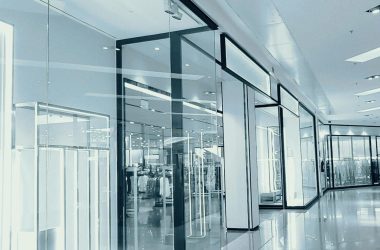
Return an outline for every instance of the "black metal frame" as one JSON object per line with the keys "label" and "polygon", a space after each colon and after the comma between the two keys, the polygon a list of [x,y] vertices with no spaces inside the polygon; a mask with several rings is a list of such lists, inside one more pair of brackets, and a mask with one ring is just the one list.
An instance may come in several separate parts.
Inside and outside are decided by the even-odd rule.
{"label": "black metal frame", "polygon": [[[283,164],[283,188],[284,192],[283,197],[284,208],[289,209],[307,209],[310,207],[319,199],[320,193],[319,187],[320,187],[318,175],[319,174],[318,167],[318,163],[317,140],[316,135],[317,137],[316,128],[316,118],[314,114],[293,94],[284,86],[280,82],[277,86],[277,91],[279,103],[280,119],[281,146],[282,145],[281,153]],[[287,201],[286,188],[286,175],[285,152],[284,129],[284,120],[283,109],[287,110],[293,114],[298,117],[300,116],[300,111],[298,115],[293,112],[286,107],[282,105],[281,100],[281,91],[284,90],[298,102],[298,111],[301,107],[303,109],[313,117],[313,133],[314,139],[315,167],[316,171],[315,172],[315,176],[317,183],[317,194],[313,199],[303,206],[289,206]]]}
{"label": "black metal frame", "polygon": [[313,128],[314,144],[315,162],[316,173],[317,183],[317,196],[321,195],[320,194],[320,185],[318,176],[319,174],[318,154],[317,135],[317,129],[316,118],[315,116],[303,103],[299,102],[301,108],[303,109],[312,116],[313,120]]}
{"label": "black metal frame", "polygon": [[279,136],[280,144],[281,150],[280,148],[280,153],[281,181],[282,189],[281,187],[282,197],[282,203],[280,204],[260,204],[260,201],[259,204],[259,208],[262,209],[283,209],[284,207],[284,199],[285,195],[283,189],[284,191],[284,185],[283,181],[284,173],[283,165],[284,165],[282,157],[282,151],[283,145],[281,137],[282,134],[281,129],[281,122],[280,109],[279,104],[269,104],[265,105],[256,105],[255,107],[256,109],[272,107],[277,107],[278,109],[277,114],[278,112],[278,118]]}
{"label": "black metal frame", "polygon": [[[271,96],[266,93],[262,90],[257,87],[252,83],[241,76],[239,74],[228,68],[227,64],[226,51],[226,39],[227,39],[232,43],[244,54],[254,63],[259,67],[270,77],[270,72],[266,69],[253,57],[243,48],[235,41],[229,36],[225,33],[220,34],[221,52],[221,62],[222,70],[223,70],[246,85],[252,88],[256,91],[259,92],[272,100],[273,102],[277,103],[277,100],[276,100]],[[272,89],[271,82],[269,85],[269,93],[271,93]]]}

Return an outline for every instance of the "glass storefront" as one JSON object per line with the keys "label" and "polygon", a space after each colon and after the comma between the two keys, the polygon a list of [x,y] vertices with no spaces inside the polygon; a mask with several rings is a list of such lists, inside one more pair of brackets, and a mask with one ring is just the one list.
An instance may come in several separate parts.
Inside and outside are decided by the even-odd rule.
{"label": "glass storefront", "polygon": [[299,110],[300,116],[300,138],[301,142],[300,144],[301,148],[302,170],[302,176],[303,194],[304,204],[306,204],[315,198],[318,194],[317,182],[316,161],[316,150],[315,152],[316,144],[316,139],[314,135],[315,129],[314,117],[304,108],[301,105]]}
{"label": "glass storefront", "polygon": [[319,121],[318,122],[318,132],[319,136],[318,147],[319,162],[320,180],[320,187],[322,191],[332,187],[331,170],[332,170],[331,166],[330,151],[330,141],[328,136],[330,132],[329,131],[329,125],[325,125]]}
{"label": "glass storefront", "polygon": [[315,150],[316,146],[315,131],[315,123],[313,115],[301,105],[298,102],[288,91],[280,87],[280,93],[282,107],[281,108],[283,143],[285,177],[286,203],[286,207],[302,207],[306,206],[316,198],[318,194],[318,190],[316,166],[316,154]]}
{"label": "glass storefront", "polygon": [[256,140],[258,145],[257,150],[258,179],[259,183],[259,199],[260,205],[282,205],[282,174],[281,151],[279,121],[278,106],[271,107],[256,107]]}
{"label": "glass storefront", "polygon": [[220,136],[222,114],[218,112],[215,55],[215,32],[179,1],[127,1],[101,2],[52,0],[48,1],[2,0],[0,6],[0,80],[1,118],[0,219],[0,249],[81,249],[172,249],[179,246],[194,248],[220,249],[222,228],[221,157]]}
{"label": "glass storefront", "polygon": [[372,184],[371,175],[371,164],[370,141],[370,136],[351,136],[345,135],[337,136],[333,135],[332,138],[333,160],[334,172],[334,186],[337,187],[364,185],[368,185]]}

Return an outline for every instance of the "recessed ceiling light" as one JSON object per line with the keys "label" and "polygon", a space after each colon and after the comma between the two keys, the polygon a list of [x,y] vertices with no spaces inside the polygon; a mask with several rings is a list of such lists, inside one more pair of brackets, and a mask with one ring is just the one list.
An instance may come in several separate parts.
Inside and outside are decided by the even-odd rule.
{"label": "recessed ceiling light", "polygon": [[373,75],[368,77],[367,77],[364,79],[371,80],[380,78],[380,75]]}
{"label": "recessed ceiling light", "polygon": [[360,62],[360,63],[369,61],[370,60],[374,59],[378,57],[380,57],[380,47],[374,49],[363,53],[345,60],[345,61],[352,62]]}
{"label": "recessed ceiling light", "polygon": [[364,96],[373,94],[380,93],[380,88],[375,88],[377,89],[374,89],[358,93],[354,94],[357,96]]}
{"label": "recessed ceiling light", "polygon": [[110,48],[106,46],[103,46],[102,49],[104,50],[108,50]]}
{"label": "recessed ceiling light", "polygon": [[380,5],[376,6],[366,11],[367,12],[373,14],[379,14],[380,12]]}
{"label": "recessed ceiling light", "polygon": [[159,47],[155,47],[154,49],[155,51],[159,51],[161,49]]}
{"label": "recessed ceiling light", "polygon": [[186,63],[185,66],[188,67],[191,65]]}
{"label": "recessed ceiling light", "polygon": [[136,124],[132,121],[128,122],[131,124]]}
{"label": "recessed ceiling light", "polygon": [[366,101],[366,103],[373,103],[377,101],[375,100],[370,100]]}
{"label": "recessed ceiling light", "polygon": [[216,93],[212,91],[205,91],[204,94],[207,95],[215,95]]}

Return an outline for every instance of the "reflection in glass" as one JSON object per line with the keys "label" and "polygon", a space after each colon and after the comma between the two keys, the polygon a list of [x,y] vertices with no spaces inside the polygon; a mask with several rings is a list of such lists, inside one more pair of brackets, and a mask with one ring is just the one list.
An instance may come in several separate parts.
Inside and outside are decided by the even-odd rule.
{"label": "reflection in glass", "polygon": [[301,152],[300,127],[299,118],[294,114],[286,109],[282,109],[283,113],[283,126],[284,148],[285,169],[286,185],[286,197],[288,206],[303,206],[304,204],[303,186],[301,181],[303,177],[302,173]]}
{"label": "reflection in glass", "polygon": [[[123,69],[123,80],[125,91],[124,105],[125,109],[126,154],[125,183],[126,188],[125,205],[126,242],[128,247],[135,249],[173,249],[175,232],[175,207],[183,201],[175,201],[176,177],[179,161],[183,163],[183,175],[185,234],[186,243],[189,248],[220,248],[219,242],[221,226],[220,222],[221,182],[220,171],[221,159],[217,141],[217,119],[220,115],[217,112],[214,53],[213,53],[215,32],[203,28],[198,31],[189,31],[180,36],[177,32],[170,37],[125,43],[122,48]],[[176,69],[181,71],[182,75],[171,75],[172,63],[176,63]],[[182,151],[181,158],[178,158],[178,151]]]}
{"label": "reflection in glass", "polygon": [[303,188],[304,204],[306,204],[316,197],[318,192],[317,187],[316,162],[315,146],[314,127],[314,117],[310,114],[304,108],[300,107],[300,132],[301,148],[302,170],[302,182]]}
{"label": "reflection in glass", "polygon": [[326,125],[322,124],[319,120],[318,125],[318,130],[319,138],[318,143],[319,145],[318,150],[319,160],[320,182],[321,187],[322,191],[332,187],[331,178],[331,168],[330,149],[329,145],[330,143],[328,135],[329,135],[329,125]]}
{"label": "reflection in glass", "polygon": [[278,108],[277,106],[273,107],[266,107],[256,108],[256,131],[257,149],[258,178],[259,182],[259,201],[261,205],[282,205],[282,175],[280,155],[280,142]]}
{"label": "reflection in glass", "polygon": [[333,157],[334,175],[334,183],[335,187],[351,186],[362,185],[368,185],[372,183],[371,174],[371,164],[370,141],[370,136],[345,136],[332,136]]}
{"label": "reflection in glass", "polygon": [[[109,116],[58,106],[39,103],[20,103],[15,105],[15,125],[16,129],[14,151],[14,170],[13,181],[14,185],[13,195],[20,198],[14,200],[13,206],[14,236],[11,241],[16,250],[21,248],[26,242],[36,249],[62,249],[66,246],[72,249],[110,249],[110,227],[109,220],[110,216],[109,149]],[[38,216],[32,216],[35,212]]]}

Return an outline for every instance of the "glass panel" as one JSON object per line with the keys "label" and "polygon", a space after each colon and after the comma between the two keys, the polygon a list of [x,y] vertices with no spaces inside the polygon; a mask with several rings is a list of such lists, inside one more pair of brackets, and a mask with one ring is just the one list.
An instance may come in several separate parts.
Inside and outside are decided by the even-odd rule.
{"label": "glass panel", "polygon": [[269,75],[239,48],[232,42],[226,37],[225,44],[226,48],[226,66],[231,70],[261,90],[269,96],[270,94],[270,80]]}
{"label": "glass panel", "polygon": [[[0,249],[22,250],[27,249],[103,250],[128,248],[139,249],[172,249],[174,242],[174,223],[180,210],[174,208],[185,202],[185,220],[192,213],[192,220],[186,220],[186,229],[192,225],[195,233],[202,221],[202,232],[189,239],[186,231],[181,236],[191,248],[220,248],[221,216],[221,148],[218,144],[221,116],[216,111],[221,108],[221,99],[217,103],[215,68],[215,32],[209,31],[203,22],[178,1],[125,0],[122,4],[115,2],[72,0],[29,1],[19,0],[2,0],[0,7],[0,147]],[[197,194],[187,193],[175,205],[175,174],[180,185],[188,183],[188,166],[181,166],[188,154],[192,154],[193,162],[199,164],[192,171],[203,169],[198,175]],[[192,195],[201,201],[202,210],[194,210],[188,203]],[[189,151],[185,145],[185,138],[189,138]],[[178,145],[178,150],[175,157],[172,148]]]}
{"label": "glass panel", "polygon": [[316,144],[315,146],[316,141],[314,135],[315,128],[314,125],[314,119],[312,115],[307,111],[301,107],[300,110],[300,131],[301,147],[302,169],[302,180],[303,186],[304,204],[306,204],[318,195],[317,182],[315,150]]}
{"label": "glass panel", "polygon": [[353,151],[353,159],[355,163],[355,179],[354,181],[355,185],[368,185],[372,183],[371,178],[371,168],[370,149],[369,151],[370,145],[370,138],[368,137],[352,137]]}
{"label": "glass panel", "polygon": [[297,100],[286,90],[284,88],[280,87],[280,95],[281,105],[285,107],[297,115],[299,114],[299,104]]}
{"label": "glass panel", "polygon": [[268,96],[264,94],[257,91],[255,93],[255,103],[256,107],[258,105],[265,105],[276,104],[276,101],[275,101]]}
{"label": "glass panel", "polygon": [[334,157],[334,165],[335,185],[336,187],[343,186],[368,185],[372,183],[371,175],[370,152],[370,138],[365,136],[333,136],[333,140],[340,142],[337,144],[333,143]]}
{"label": "glass panel", "polygon": [[[171,77],[164,76],[160,77],[136,73],[134,74],[123,74],[125,89],[125,96],[124,103],[127,122],[125,126],[126,134],[126,163],[125,176],[126,184],[125,224],[128,229],[126,237],[127,248],[137,249],[144,248],[168,249],[173,245],[173,223],[174,217],[173,212],[173,169],[171,155],[172,146],[171,139],[172,132],[171,125]],[[122,45],[123,57],[123,68],[133,71],[138,70],[145,72],[159,72],[164,75],[170,72],[170,42],[169,38]]]}
{"label": "glass panel", "polygon": [[318,144],[319,169],[320,181],[321,190],[323,191],[330,187],[330,182],[329,184],[330,179],[329,172],[330,168],[329,164],[330,164],[329,154],[330,154],[329,150],[328,145],[329,126],[322,124],[319,120],[318,123],[318,133],[319,137]]}
{"label": "glass panel", "polygon": [[[39,209],[39,187],[46,185],[54,185],[50,191],[44,193],[47,197],[51,202],[51,196],[61,189],[62,175],[52,176],[50,174],[59,172],[60,168],[59,164],[48,169],[49,173],[43,173],[53,179],[47,183],[38,183],[39,175],[39,163],[45,167],[48,165],[46,157],[38,160],[38,150],[36,146],[35,122],[35,111],[26,109],[22,116],[12,118],[13,114],[17,110],[16,105],[23,102],[47,101],[47,70],[48,18],[48,8],[39,1],[19,1],[2,0],[0,4],[0,119],[0,249],[8,250],[29,249],[34,250],[38,248],[39,233],[39,212],[43,217],[43,211]],[[48,220],[45,224],[61,226],[61,222],[52,217],[57,205],[61,204],[62,196],[57,196],[56,203],[45,208],[49,210],[49,218],[40,218]],[[62,240],[62,230],[56,234]]]}
{"label": "glass panel", "polygon": [[302,168],[301,155],[300,127],[299,118],[291,112],[286,109],[282,109],[283,111],[283,125],[284,147],[285,168],[286,186],[286,197],[288,206],[304,206],[303,184],[302,180],[303,180]]}
{"label": "glass panel", "polygon": [[[182,72],[186,75],[199,75],[204,76],[198,79],[182,79],[183,110],[182,117],[184,131],[183,135],[185,156],[184,185],[186,198],[185,205],[187,248],[202,249],[220,249],[220,234],[222,229],[220,223],[221,209],[221,193],[220,172],[221,159],[218,148],[217,117],[222,116],[216,112],[217,110],[217,101],[216,96],[217,88],[215,79],[216,77],[216,68],[214,59],[214,40],[215,36],[214,31],[205,31],[183,36],[181,40],[182,63],[183,67]],[[202,43],[196,41],[203,41]]]}
{"label": "glass panel", "polygon": [[259,188],[259,201],[261,205],[282,205],[282,181],[281,156],[279,125],[278,107],[264,107],[262,108],[256,108],[256,142],[258,146],[257,151],[258,178]]}

